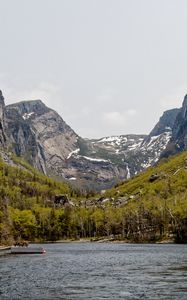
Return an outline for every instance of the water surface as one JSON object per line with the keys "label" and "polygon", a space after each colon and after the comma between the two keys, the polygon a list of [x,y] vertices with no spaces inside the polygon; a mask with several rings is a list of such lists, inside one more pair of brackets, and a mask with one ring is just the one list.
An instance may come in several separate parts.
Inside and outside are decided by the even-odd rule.
{"label": "water surface", "polygon": [[130,300],[135,299],[187,300],[187,245],[154,245],[95,243],[63,243],[61,244],[50,244],[42,245],[48,252],[44,255],[13,255],[0,257],[0,300],[15,300],[19,299],[38,300],[58,300],[62,299],[66,300],[75,299],[79,300],[86,299],[107,299],[111,300],[120,299]]}

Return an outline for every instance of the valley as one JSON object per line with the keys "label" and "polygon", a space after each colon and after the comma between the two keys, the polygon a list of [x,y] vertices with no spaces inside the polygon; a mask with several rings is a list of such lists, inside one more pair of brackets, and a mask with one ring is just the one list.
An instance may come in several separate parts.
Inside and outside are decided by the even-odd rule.
{"label": "valley", "polygon": [[[75,240],[83,239],[98,240],[102,239],[117,240],[128,242],[161,242],[168,239],[174,242],[186,242],[187,222],[187,204],[186,200],[187,174],[185,143],[186,97],[181,110],[176,109],[165,112],[149,135],[125,135],[105,137],[100,139],[84,139],[78,136],[63,120],[56,112],[47,107],[40,100],[24,101],[6,107],[1,93],[1,123],[0,132],[1,136],[0,187],[0,244],[10,244],[16,240],[46,241],[47,240],[54,241],[62,239]],[[170,157],[171,152],[176,155]],[[180,119],[182,125],[178,124]]]}

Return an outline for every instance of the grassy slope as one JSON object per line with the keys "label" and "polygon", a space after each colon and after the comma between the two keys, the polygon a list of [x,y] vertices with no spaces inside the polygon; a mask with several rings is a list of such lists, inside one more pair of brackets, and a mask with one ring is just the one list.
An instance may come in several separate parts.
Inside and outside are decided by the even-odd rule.
{"label": "grassy slope", "polygon": [[[124,228],[131,238],[137,240],[137,241],[154,240],[173,237],[179,241],[187,242],[187,152],[184,152],[168,159],[163,159],[156,167],[152,167],[131,179],[125,182],[120,184],[114,188],[106,191],[104,197],[113,198],[116,203],[121,199],[121,207],[124,223]],[[157,173],[158,177],[155,181],[151,182],[150,176]]]}
{"label": "grassy slope", "polygon": [[[116,187],[106,191],[105,196],[110,197],[117,197],[127,195],[133,195],[139,193],[147,197],[150,195],[158,195],[162,196],[163,195],[167,196],[171,195],[174,196],[179,194],[177,193],[186,193],[187,183],[187,152],[183,152],[183,153],[168,159],[164,159],[155,167],[150,167],[145,171],[139,174],[133,178],[118,185]],[[153,182],[148,181],[153,174],[158,174],[159,178]]]}

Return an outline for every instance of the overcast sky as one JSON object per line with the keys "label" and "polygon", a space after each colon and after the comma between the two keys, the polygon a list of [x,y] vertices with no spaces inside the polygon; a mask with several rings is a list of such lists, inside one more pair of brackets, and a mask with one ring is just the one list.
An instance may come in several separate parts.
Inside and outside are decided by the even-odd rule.
{"label": "overcast sky", "polygon": [[187,90],[187,0],[181,0],[21,0],[0,0],[0,88],[3,92],[7,104],[23,100],[40,99],[47,105],[57,111],[62,117],[80,136],[92,138],[113,135],[133,133],[149,133],[164,110],[181,106],[183,98]]}

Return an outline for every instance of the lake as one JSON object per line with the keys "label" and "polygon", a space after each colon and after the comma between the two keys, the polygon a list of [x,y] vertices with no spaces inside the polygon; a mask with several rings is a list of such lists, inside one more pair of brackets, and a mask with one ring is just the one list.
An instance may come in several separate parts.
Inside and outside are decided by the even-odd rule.
{"label": "lake", "polygon": [[108,243],[59,243],[42,245],[48,252],[44,255],[9,255],[0,257],[0,299],[5,300],[23,299],[42,300],[58,300],[62,299],[67,300],[74,299],[78,300],[87,299],[107,299],[111,300],[122,299],[128,300],[137,299],[186,300],[187,298],[187,245],[163,244],[130,244]]}

